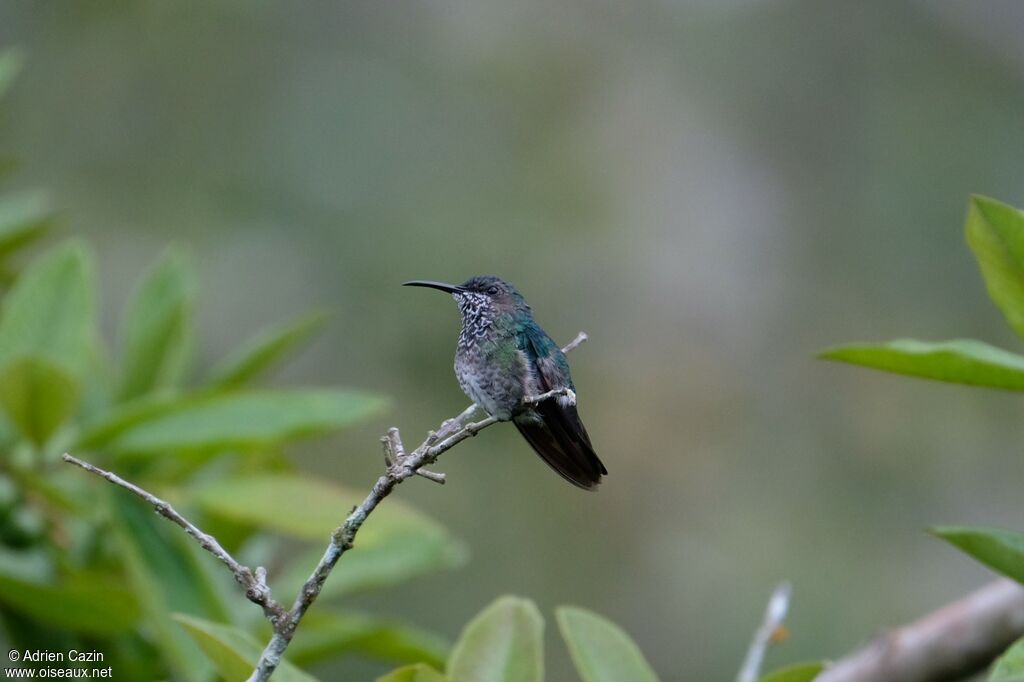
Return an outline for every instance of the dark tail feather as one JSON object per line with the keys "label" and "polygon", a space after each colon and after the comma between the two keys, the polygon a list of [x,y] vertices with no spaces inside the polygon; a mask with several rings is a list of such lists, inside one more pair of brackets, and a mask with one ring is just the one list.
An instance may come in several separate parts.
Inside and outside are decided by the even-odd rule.
{"label": "dark tail feather", "polygon": [[[578,487],[588,490],[594,490],[607,471],[592,448],[586,429],[580,420],[575,406],[562,406],[553,398],[536,405],[532,415],[522,415],[514,420],[515,425],[527,441],[544,461],[561,476]],[[541,419],[533,419],[535,414]]]}

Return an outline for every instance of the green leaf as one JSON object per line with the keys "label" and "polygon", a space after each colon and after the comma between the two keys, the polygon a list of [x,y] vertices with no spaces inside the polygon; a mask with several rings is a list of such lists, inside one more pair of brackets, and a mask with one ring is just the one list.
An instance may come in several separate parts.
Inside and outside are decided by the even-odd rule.
{"label": "green leaf", "polygon": [[126,570],[128,582],[138,597],[154,642],[166,661],[185,679],[202,679],[209,676],[210,665],[198,646],[175,624],[171,617],[172,610],[184,610],[196,615],[217,618],[227,617],[222,594],[212,585],[210,576],[196,560],[194,550],[202,551],[180,529],[153,513],[150,506],[121,489],[112,489],[106,492],[118,554]]}
{"label": "green leaf", "polygon": [[576,607],[560,607],[555,613],[562,635],[566,642],[576,668],[583,682],[614,682],[628,679],[632,682],[657,682],[658,678],[634,641],[620,628],[610,621],[590,611]]}
{"label": "green leaf", "polygon": [[0,365],[20,355],[31,354],[41,355],[60,364],[73,372],[81,370],[87,360],[89,348],[93,338],[94,304],[94,286],[91,260],[84,248],[76,242],[69,242],[56,248],[37,260],[18,278],[14,287],[5,297],[0,322]]}
{"label": "green leaf", "polygon": [[163,256],[145,278],[125,315],[122,327],[124,366],[120,394],[122,398],[129,399],[159,388],[176,385],[184,371],[191,340],[191,309],[196,287],[191,270],[184,256],[176,250],[171,250]]}
{"label": "green leaf", "polygon": [[296,664],[307,665],[340,654],[355,653],[396,663],[409,663],[422,662],[443,668],[450,647],[448,643],[436,635],[421,629],[384,619],[348,612],[342,613],[318,610],[307,615],[302,622],[302,636],[296,639],[288,649],[289,656]]}
{"label": "green leaf", "polygon": [[[243,682],[248,679],[259,659],[263,646],[247,633],[235,627],[212,622],[182,614],[174,614],[173,619],[180,623],[206,654],[214,665],[219,675],[228,682]],[[316,682],[314,678],[283,659],[273,675],[274,682]]]}
{"label": "green leaf", "polygon": [[48,196],[41,192],[30,192],[0,197],[0,258],[30,243],[42,235],[52,225],[52,210]]}
{"label": "green leaf", "polygon": [[759,682],[812,682],[826,666],[820,662],[806,662],[790,665],[774,671],[762,677]]}
{"label": "green leaf", "polygon": [[376,682],[446,682],[447,678],[429,666],[421,663],[419,664],[407,666],[397,669],[386,675],[379,677]]}
{"label": "green leaf", "polygon": [[169,451],[189,451],[208,452],[230,449],[247,449],[268,447],[283,442],[334,431],[350,425],[378,412],[386,405],[386,401],[374,396],[350,390],[310,389],[306,390],[247,391],[198,395],[168,403],[165,409],[133,423],[113,435],[107,444],[113,450],[124,453],[157,453]]}
{"label": "green leaf", "polygon": [[79,396],[79,384],[68,372],[44,357],[36,355],[28,355],[10,361],[0,367],[0,401],[12,423],[16,426],[20,433],[38,445],[43,445],[60,425],[74,412]]}
{"label": "green leaf", "polygon": [[112,513],[127,539],[133,543],[149,574],[157,579],[168,604],[176,610],[211,618],[226,619],[229,614],[219,585],[203,567],[210,566],[222,570],[220,564],[177,527],[153,511],[151,506],[126,491],[115,489],[110,492]]}
{"label": "green leaf", "polygon": [[[339,565],[321,591],[321,598],[330,599],[348,596],[354,593],[377,590],[404,583],[421,575],[458,568],[466,562],[468,551],[463,543],[455,539],[439,528],[424,532],[411,525],[404,527],[367,529],[375,527],[373,520],[361,530],[357,539],[357,550],[346,555],[344,565]],[[323,554],[322,548],[303,555],[291,565],[281,581],[287,591],[297,592]]]}
{"label": "green leaf", "polygon": [[74,449],[81,451],[101,448],[107,445],[116,437],[132,427],[186,406],[193,397],[169,394],[154,394],[112,406],[103,412],[99,418],[85,424]]}
{"label": "green leaf", "polygon": [[[70,471],[71,467],[66,467],[63,473],[50,471],[46,469],[34,469],[12,470],[12,474],[22,490],[57,509],[74,514],[80,514],[94,506],[94,499],[93,495],[81,496],[83,488],[80,474]],[[4,477],[0,474],[0,517],[4,512],[5,504],[14,504],[14,499],[5,495]],[[79,480],[74,483],[69,483],[71,478],[70,474],[74,474]]]}
{"label": "green leaf", "polygon": [[[233,521],[318,542],[318,548],[296,560],[281,581],[288,593],[297,592],[324,552],[319,546],[365,496],[365,492],[355,492],[323,481],[283,474],[267,475],[218,480],[204,485],[193,492],[193,499],[205,512]],[[355,547],[336,568],[320,595],[326,598],[399,583],[424,573],[458,566],[465,560],[465,547],[432,519],[394,499],[388,503],[377,508],[357,535]]]}
{"label": "green leaf", "polygon": [[313,312],[264,330],[242,345],[221,362],[212,372],[211,384],[217,387],[235,387],[249,382],[267,370],[309,339],[326,322],[326,314],[322,312]]}
{"label": "green leaf", "polygon": [[974,195],[970,200],[965,230],[968,244],[974,252],[982,272],[990,297],[1001,310],[1009,323],[1019,336],[1024,337],[1024,214],[1012,207],[992,199]]}
{"label": "green leaf", "polygon": [[4,606],[51,627],[100,636],[107,636],[130,631],[136,626],[139,610],[133,594],[124,587],[97,576],[83,574],[69,577],[58,583],[53,584],[28,580],[15,574],[0,574],[0,601]]}
{"label": "green leaf", "polygon": [[542,682],[544,677],[543,652],[543,618],[532,601],[506,595],[496,600],[466,625],[453,651],[446,671],[451,682]]}
{"label": "green leaf", "polygon": [[852,345],[825,350],[819,357],[865,366],[890,372],[948,382],[1012,390],[1024,390],[1024,357],[972,340],[957,340],[934,343],[902,339],[879,345]]}
{"label": "green leaf", "polygon": [[987,682],[1024,682],[1024,638],[1022,638],[1005,651],[996,661]]}
{"label": "green leaf", "polygon": [[2,97],[21,71],[25,58],[23,49],[11,47],[0,52],[0,97]]}
{"label": "green leaf", "polygon": [[936,527],[930,532],[944,539],[992,569],[1024,584],[1024,534],[996,529],[961,527]]}
{"label": "green leaf", "polygon": [[[318,479],[281,473],[260,475],[248,475],[243,478],[221,479],[204,484],[194,490],[193,500],[208,512],[220,515],[228,519],[282,532],[296,537],[317,541],[325,539],[344,519],[355,505],[363,501],[366,492],[355,492]],[[376,509],[356,540],[361,545],[371,545],[382,531],[399,528],[412,528],[423,533],[434,533],[443,530],[437,523],[396,499],[389,499],[389,503]]]}

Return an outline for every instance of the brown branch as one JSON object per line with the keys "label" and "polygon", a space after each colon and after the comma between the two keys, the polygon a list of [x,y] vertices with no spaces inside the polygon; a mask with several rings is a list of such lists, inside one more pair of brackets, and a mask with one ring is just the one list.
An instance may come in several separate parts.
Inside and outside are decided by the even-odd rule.
{"label": "brown branch", "polygon": [[1010,645],[1024,634],[1024,587],[1010,580],[1000,579],[912,623],[884,634],[867,646],[841,659],[818,676],[814,682],[950,682],[964,679],[983,670]]}
{"label": "brown branch", "polygon": [[[302,618],[318,596],[323,585],[341,556],[353,547],[356,534],[371,512],[401,481],[416,475],[444,484],[446,475],[424,469],[446,451],[498,421],[492,415],[476,422],[469,421],[478,408],[474,403],[456,417],[444,421],[436,431],[430,431],[424,441],[410,453],[406,452],[397,428],[391,428],[382,439],[386,469],[361,504],[354,508],[341,526],[334,530],[324,555],[297,595],[291,609],[287,611],[274,599],[266,582],[266,572],[261,566],[253,570],[239,563],[210,535],[204,533],[163,500],[110,472],[66,454],[63,459],[132,492],[153,506],[158,513],[179,526],[228,567],[245,591],[247,598],[260,606],[273,628],[273,635],[263,652],[249,680],[259,682],[267,681],[278,666]],[[573,392],[565,389],[526,398],[524,403],[534,403],[554,397],[567,397],[575,401]],[[587,335],[581,331],[562,351],[569,352],[587,340]]]}

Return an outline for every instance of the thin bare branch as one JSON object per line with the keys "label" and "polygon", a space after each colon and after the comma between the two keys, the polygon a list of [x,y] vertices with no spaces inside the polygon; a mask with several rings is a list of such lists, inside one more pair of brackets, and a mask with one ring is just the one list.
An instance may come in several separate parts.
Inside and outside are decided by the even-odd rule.
{"label": "thin bare branch", "polygon": [[283,622],[286,615],[284,609],[272,598],[270,590],[266,582],[266,570],[258,566],[255,571],[241,564],[226,551],[213,536],[205,533],[186,519],[168,503],[160,498],[110,472],[65,453],[62,459],[129,491],[149,503],[157,513],[179,526],[197,541],[201,547],[212,554],[225,564],[245,591],[246,598],[260,606],[272,624]]}
{"label": "thin bare branch", "polygon": [[[442,454],[464,440],[473,436],[499,421],[491,416],[476,422],[469,421],[478,409],[476,405],[470,405],[457,416],[444,421],[437,430],[430,431],[424,441],[412,452],[405,454],[398,428],[391,428],[384,438],[385,458],[389,463],[384,474],[378,479],[367,496],[332,534],[331,540],[322,558],[301,589],[282,627],[276,627],[273,636],[262,653],[256,668],[250,677],[248,682],[266,682],[279,664],[302,618],[318,596],[324,583],[343,554],[353,547],[356,534],[372,511],[402,481],[421,472],[422,467],[433,463]],[[569,352],[585,341],[588,336],[581,331],[562,351]],[[552,395],[566,395],[565,391],[555,391]],[[544,394],[536,399],[545,399],[552,396]]]}
{"label": "thin bare branch", "polygon": [[770,598],[761,624],[755,633],[742,666],[737,677],[737,682],[757,682],[760,676],[761,669],[766,652],[770,646],[776,639],[777,634],[783,626],[785,618],[788,612],[792,589],[790,582],[783,582],[776,587]]}
{"label": "thin bare branch", "polygon": [[1024,587],[1010,580],[1000,579],[914,622],[886,633],[867,646],[843,658],[820,674],[814,682],[948,682],[965,679],[983,670],[1013,642],[1024,635]]}

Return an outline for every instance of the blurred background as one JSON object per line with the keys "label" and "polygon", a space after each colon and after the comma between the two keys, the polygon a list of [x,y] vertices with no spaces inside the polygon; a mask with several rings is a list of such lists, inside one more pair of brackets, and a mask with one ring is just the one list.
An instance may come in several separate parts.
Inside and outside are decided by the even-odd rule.
{"label": "blurred background", "polygon": [[[1016,351],[1021,347],[986,294],[961,233],[967,198],[974,191],[1022,206],[1024,142],[1024,5],[1009,1],[819,3],[807,1],[426,3],[140,2],[0,2],[0,46],[23,46],[28,62],[2,107],[0,149],[20,164],[8,185],[49,188],[63,216],[62,231],[86,237],[97,250],[105,335],[112,338],[132,284],[169,243],[190,251],[202,278],[196,372],[257,328],[311,306],[332,311],[328,332],[274,380],[279,385],[345,384],[393,396],[392,411],[338,437],[311,441],[292,451],[301,469],[364,490],[381,470],[378,435],[399,425],[408,443],[466,405],[451,370],[459,317],[450,298],[397,285],[410,278],[454,280],[493,272],[517,284],[548,333],[563,343],[585,329],[592,339],[571,357],[583,417],[610,474],[597,494],[582,494],[551,473],[511,428],[491,429],[443,458],[447,487],[412,480],[397,492],[465,540],[472,555],[465,567],[353,602],[456,636],[463,623],[499,593],[535,598],[547,616],[560,603],[580,604],[611,617],[632,634],[665,680],[720,680],[734,676],[771,588],[783,577],[794,581],[790,641],[771,652],[771,662],[839,656],[887,627],[915,617],[983,583],[986,571],[924,532],[937,522],[1021,527],[1020,398],[998,392],[930,384],[817,361],[814,353],[834,343],[912,336],[933,340],[973,336]],[[575,679],[552,621],[547,630],[549,679]],[[386,666],[346,660],[321,675],[366,680]]]}

